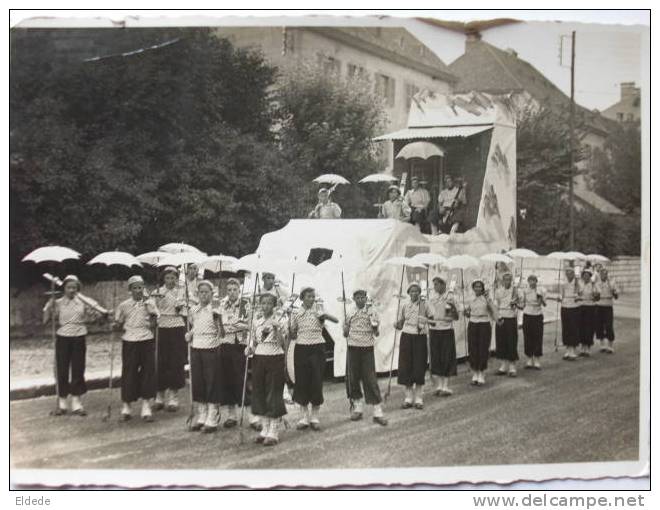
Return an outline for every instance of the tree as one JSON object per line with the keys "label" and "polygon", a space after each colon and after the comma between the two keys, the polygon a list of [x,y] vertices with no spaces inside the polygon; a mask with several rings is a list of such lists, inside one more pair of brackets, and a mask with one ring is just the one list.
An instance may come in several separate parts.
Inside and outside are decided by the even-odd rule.
{"label": "tree", "polygon": [[[324,71],[322,67],[306,63],[283,73],[275,96],[280,119],[280,125],[277,134],[284,162],[293,174],[292,185],[305,192],[296,192],[292,198],[298,216],[306,216],[314,203],[316,187],[308,184],[316,177],[325,173],[336,173],[344,176],[354,184],[363,176],[384,170],[379,146],[371,140],[384,132],[386,119],[383,101],[374,95],[372,83],[368,79],[344,78]],[[339,186],[335,194],[343,209],[343,218],[374,217],[373,200],[368,199],[367,190],[360,186]]]}
{"label": "tree", "polygon": [[260,54],[242,50],[204,30],[180,30],[157,34],[156,42],[169,42],[156,50],[95,60],[52,64],[58,55],[37,53],[16,43],[13,48],[10,112],[11,257],[13,261],[39,245],[54,243],[73,247],[87,255],[114,248],[140,253],[168,241],[186,241],[210,252],[241,254],[255,249],[261,234],[284,225],[291,213],[287,196],[290,180],[279,161],[278,148],[270,129],[275,119],[269,92],[274,83],[276,70],[265,62]]}

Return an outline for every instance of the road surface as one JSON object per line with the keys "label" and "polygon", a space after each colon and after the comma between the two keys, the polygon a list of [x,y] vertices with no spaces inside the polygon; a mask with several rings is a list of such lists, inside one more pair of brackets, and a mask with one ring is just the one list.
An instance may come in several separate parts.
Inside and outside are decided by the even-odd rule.
{"label": "road surface", "polygon": [[[455,394],[448,398],[433,397],[427,387],[424,411],[398,409],[404,394],[397,385],[385,407],[390,426],[382,427],[372,423],[370,416],[358,423],[348,421],[348,406],[343,385],[336,382],[326,382],[321,432],[286,430],[281,433],[281,443],[272,449],[252,444],[253,432],[245,430],[245,444],[239,444],[239,433],[235,428],[210,435],[186,432],[185,428],[186,406],[177,414],[157,413],[155,423],[147,424],[135,419],[127,423],[118,423],[119,391],[114,391],[113,420],[105,423],[100,418],[108,402],[108,390],[91,391],[85,398],[89,417],[52,417],[48,415],[53,406],[53,396],[10,403],[11,451],[12,466],[19,468],[173,468],[361,468],[576,462],[635,460],[638,455],[639,379],[639,320],[625,318],[614,321],[618,336],[615,355],[600,354],[596,349],[592,356],[572,363],[561,360],[562,349],[554,353],[554,325],[546,325],[543,371],[519,370],[519,378],[497,377],[492,374],[498,363],[491,361],[486,386],[478,388],[470,386],[466,365],[459,365],[459,375],[451,381]],[[295,424],[296,412],[291,408],[288,421]],[[387,379],[380,379],[381,391],[386,387]]]}

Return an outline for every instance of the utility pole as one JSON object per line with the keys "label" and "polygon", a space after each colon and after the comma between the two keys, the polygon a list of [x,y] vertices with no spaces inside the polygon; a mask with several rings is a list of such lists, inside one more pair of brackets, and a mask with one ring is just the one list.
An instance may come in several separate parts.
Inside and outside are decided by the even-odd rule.
{"label": "utility pole", "polygon": [[571,252],[575,249],[574,214],[574,127],[575,105],[574,91],[575,73],[575,46],[576,32],[572,30],[571,39],[571,59],[570,98],[569,138],[569,244]]}

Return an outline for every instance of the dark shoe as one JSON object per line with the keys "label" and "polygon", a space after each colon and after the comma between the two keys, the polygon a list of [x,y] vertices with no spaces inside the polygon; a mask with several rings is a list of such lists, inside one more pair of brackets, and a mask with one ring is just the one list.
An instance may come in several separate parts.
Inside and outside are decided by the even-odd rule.
{"label": "dark shoe", "polygon": [[144,422],[146,422],[150,423],[154,421],[154,419],[152,415],[146,415],[141,417]]}
{"label": "dark shoe", "polygon": [[263,429],[263,425],[261,423],[257,422],[251,422],[249,425],[252,430],[259,432]]}
{"label": "dark shoe", "polygon": [[189,430],[193,432],[196,432],[202,430],[203,426],[204,425],[200,423],[196,423],[192,425]]}
{"label": "dark shoe", "polygon": [[411,409],[413,406],[414,405],[410,402],[405,402],[405,400],[401,407],[403,409]]}
{"label": "dark shoe", "polygon": [[386,418],[382,417],[373,417],[373,422],[382,426],[386,426],[388,425],[388,421]]}
{"label": "dark shoe", "polygon": [[121,413],[120,417],[120,421],[126,422],[132,419],[132,415],[123,413]]}
{"label": "dark shoe", "polygon": [[266,446],[273,446],[277,444],[278,444],[278,440],[274,438],[270,437],[266,437],[263,442],[263,445]]}
{"label": "dark shoe", "polygon": [[504,370],[498,369],[495,373],[495,375],[499,376],[503,376],[507,374],[508,373]]}
{"label": "dark shoe", "polygon": [[176,405],[170,404],[166,406],[165,409],[168,412],[177,412],[178,410],[178,406]]}
{"label": "dark shoe", "polygon": [[419,402],[414,404],[415,409],[422,410],[424,409],[424,404]]}
{"label": "dark shoe", "polygon": [[152,405],[152,410],[155,411],[159,411],[163,410],[165,406],[164,405],[163,403],[157,402]]}
{"label": "dark shoe", "polygon": [[317,422],[310,422],[310,428],[314,431],[321,431],[321,428],[319,423]]}
{"label": "dark shoe", "polygon": [[309,423],[299,422],[296,425],[296,429],[299,430],[305,430],[309,428],[310,426],[310,424]]}
{"label": "dark shoe", "polygon": [[260,444],[264,443],[265,438],[263,436],[259,435],[254,439],[254,441],[256,444]]}
{"label": "dark shoe", "polygon": [[363,414],[360,412],[352,412],[350,416],[350,420],[353,421],[358,421],[362,419],[363,418]]}
{"label": "dark shoe", "polygon": [[87,414],[86,410],[82,409],[79,409],[72,411],[73,416],[74,415],[83,417],[87,416]]}
{"label": "dark shoe", "polygon": [[441,391],[441,396],[444,397],[448,397],[453,395],[453,391],[449,389],[446,389]]}
{"label": "dark shoe", "polygon": [[216,426],[210,426],[204,425],[202,428],[202,432],[205,433],[214,433],[218,431],[218,427]]}
{"label": "dark shoe", "polygon": [[477,386],[479,384],[477,380],[471,380],[470,384],[474,386]]}
{"label": "dark shoe", "polygon": [[67,410],[66,409],[62,409],[58,407],[53,412],[52,410],[51,415],[56,416],[62,416],[67,414]]}
{"label": "dark shoe", "polygon": [[508,376],[512,378],[518,377],[517,376],[517,372],[508,372]]}
{"label": "dark shoe", "polygon": [[236,426],[237,425],[237,421],[235,419],[231,418],[230,418],[223,423],[223,427],[226,428],[232,428]]}

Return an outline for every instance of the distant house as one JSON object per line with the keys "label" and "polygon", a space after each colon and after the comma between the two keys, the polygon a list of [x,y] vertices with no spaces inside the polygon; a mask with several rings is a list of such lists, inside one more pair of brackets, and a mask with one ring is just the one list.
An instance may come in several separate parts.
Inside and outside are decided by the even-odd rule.
{"label": "distant house", "polygon": [[406,126],[412,97],[420,91],[435,93],[449,93],[458,80],[437,56],[404,28],[374,27],[225,27],[213,28],[215,34],[228,39],[238,47],[259,49],[270,62],[283,69],[304,61],[319,63],[329,73],[335,74],[339,77],[362,77],[370,79],[377,94],[384,98],[389,122],[388,129],[399,129]]}
{"label": "distant house", "polygon": [[621,123],[636,123],[640,122],[641,116],[641,95],[640,88],[635,86],[635,82],[625,82],[620,84],[621,97],[619,101],[602,112],[603,116]]}
{"label": "distant house", "polygon": [[[519,58],[514,50],[502,50],[482,40],[477,31],[466,34],[465,53],[449,65],[449,70],[459,78],[454,92],[480,91],[491,94],[512,95],[514,103],[533,103],[552,109],[562,109],[567,110],[570,106],[570,98],[531,64]],[[585,151],[588,155],[595,148],[603,150],[611,127],[611,121],[598,113],[576,104],[577,124],[581,126],[580,137]],[[583,179],[576,178],[574,192],[579,201],[603,212],[614,214],[623,214],[618,208],[590,190]],[[592,164],[588,157],[576,164],[579,170]]]}

